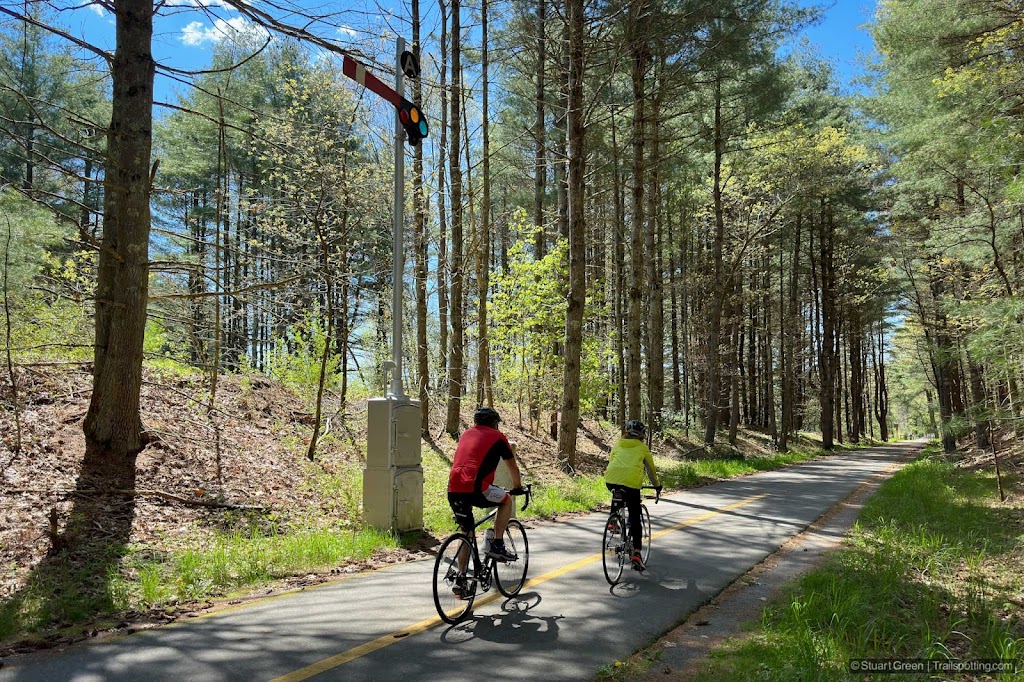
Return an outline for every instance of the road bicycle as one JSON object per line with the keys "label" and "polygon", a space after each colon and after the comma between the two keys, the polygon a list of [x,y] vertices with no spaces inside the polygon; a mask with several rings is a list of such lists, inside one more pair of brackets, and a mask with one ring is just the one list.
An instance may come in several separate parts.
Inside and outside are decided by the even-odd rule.
{"label": "road bicycle", "polygon": [[[631,562],[633,551],[633,542],[629,528],[629,512],[619,490],[614,490],[613,495],[613,507],[617,507],[616,511],[610,513],[606,521],[603,536],[602,554],[604,573],[607,580],[613,587],[620,581],[624,567]],[[651,525],[647,507],[641,502],[641,528],[643,548],[641,552],[642,561],[646,564],[650,554],[651,542]],[[655,504],[660,500],[660,488],[653,486],[642,486],[641,489],[652,489],[656,491]]]}
{"label": "road bicycle", "polygon": [[[485,547],[483,562],[478,551],[475,529],[493,518],[497,512],[496,508],[474,524],[474,532],[470,534],[460,531],[448,537],[442,544],[437,554],[434,570],[433,595],[437,612],[446,623],[455,624],[464,619],[470,612],[476,596],[489,590],[493,582],[503,596],[512,597],[519,593],[525,583],[529,557],[527,536],[524,526],[514,518],[508,522],[504,535],[505,548],[517,557],[511,561],[499,561],[487,555]],[[532,485],[509,492],[525,497],[521,510],[525,511],[530,501]]]}

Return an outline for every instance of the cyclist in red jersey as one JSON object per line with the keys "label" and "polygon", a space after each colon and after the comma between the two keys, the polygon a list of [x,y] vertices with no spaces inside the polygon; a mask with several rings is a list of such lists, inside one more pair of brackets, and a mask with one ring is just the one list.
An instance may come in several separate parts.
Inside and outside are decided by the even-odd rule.
{"label": "cyclist in red jersey", "polygon": [[506,437],[497,427],[501,420],[499,415],[494,409],[485,407],[477,410],[474,415],[475,426],[462,434],[459,440],[449,478],[448,499],[460,527],[468,534],[474,533],[473,507],[488,508],[498,507],[494,523],[494,537],[487,554],[499,561],[509,561],[517,559],[505,546],[503,538],[507,524],[511,516],[513,501],[508,491],[493,484],[496,469],[500,460],[504,460],[508,465],[515,491],[522,488],[521,475],[512,449]]}

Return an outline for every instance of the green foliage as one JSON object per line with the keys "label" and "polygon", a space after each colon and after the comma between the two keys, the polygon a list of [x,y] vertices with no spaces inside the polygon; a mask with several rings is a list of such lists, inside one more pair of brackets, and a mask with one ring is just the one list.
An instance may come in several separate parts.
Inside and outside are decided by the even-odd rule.
{"label": "green foliage", "polygon": [[[277,340],[266,361],[266,372],[270,376],[295,390],[310,400],[314,399],[320,377],[321,361],[326,345],[334,343],[334,339],[328,338],[322,317],[315,308],[303,321],[289,328],[285,337]],[[339,382],[338,371],[341,359],[332,353],[328,359],[326,375],[328,389],[333,387]]]}
{"label": "green foliage", "polygon": [[184,343],[173,336],[165,323],[156,317],[150,316],[147,320],[146,330],[144,340],[144,354],[148,368],[161,376],[180,378],[192,377],[198,374],[198,370],[184,361],[188,356]]}
{"label": "green foliage", "polygon": [[[553,352],[556,343],[562,340],[565,326],[565,285],[563,275],[567,266],[567,243],[562,239],[542,259],[536,260],[528,253],[528,244],[523,241],[515,243],[509,251],[509,274],[493,273],[492,278],[495,290],[490,308],[494,327],[491,339],[498,380],[496,387],[505,395],[516,399],[521,405],[525,400],[551,410],[557,405],[561,382],[562,357]],[[518,220],[525,221],[525,214],[519,213]]]}
{"label": "green foliage", "polygon": [[[17,21],[5,15],[0,23],[0,117],[3,133],[0,137],[0,182],[25,189],[30,180],[33,196],[69,221],[80,219],[82,202],[96,209],[96,194],[83,198],[79,178],[83,173],[82,162],[102,156],[106,136],[95,134],[109,122],[108,78],[104,66],[82,58],[79,49],[55,35],[63,29],[64,12],[44,5],[27,4],[23,7],[31,22]],[[95,180],[96,169],[100,164],[96,161],[90,174]]]}
{"label": "green foliage", "polygon": [[1024,356],[1024,299],[1019,294],[968,304],[970,309],[961,311],[962,316],[971,316],[977,320],[977,325],[968,336],[968,351],[977,361],[1002,373],[1011,373],[1017,371],[1020,366],[1015,361]]}
{"label": "green foliage", "polygon": [[28,361],[51,358],[86,359],[92,356],[91,340],[92,332],[88,312],[79,297],[86,287],[94,260],[90,254],[78,253],[61,257],[56,254],[71,234],[67,225],[56,221],[52,212],[9,190],[1,190],[0,195],[0,244],[11,317],[11,350],[16,361]]}
{"label": "green foliage", "polygon": [[[1024,27],[1019,14],[994,3],[974,3],[970,12],[941,0],[908,0],[882,3],[873,32],[882,57],[878,96],[864,102],[868,111],[882,123],[875,133],[890,155],[886,187],[880,195],[887,208],[892,264],[899,268],[906,299],[906,313],[929,342],[912,349],[924,359],[903,363],[916,365],[936,388],[953,384],[966,368],[974,377],[962,376],[964,386],[979,378],[990,388],[969,397],[985,404],[974,408],[974,417],[1004,408],[991,397],[993,383],[1017,381],[1022,356],[1019,294],[1022,284],[1020,262],[1020,217],[1024,206],[1017,162],[1024,126],[1020,116],[1022,59],[1015,46]],[[913,393],[931,390],[936,403],[946,406],[939,425],[929,430],[962,435],[970,427],[964,415],[951,415],[949,405],[958,403],[905,373],[897,379]]]}
{"label": "green foliage", "polygon": [[[495,290],[490,308],[494,327],[491,337],[492,355],[498,379],[495,386],[505,398],[547,409],[559,409],[561,402],[563,357],[555,349],[564,340],[566,309],[566,273],[568,266],[568,243],[560,239],[541,260],[534,259],[528,241],[518,241],[509,249],[509,273],[494,272],[491,277]],[[580,404],[583,411],[594,410],[600,397],[606,394],[610,384],[603,367],[608,349],[605,341],[587,333],[582,342]],[[525,212],[519,211],[514,218],[513,230],[529,232]],[[587,311],[592,314],[592,295],[587,300]]]}

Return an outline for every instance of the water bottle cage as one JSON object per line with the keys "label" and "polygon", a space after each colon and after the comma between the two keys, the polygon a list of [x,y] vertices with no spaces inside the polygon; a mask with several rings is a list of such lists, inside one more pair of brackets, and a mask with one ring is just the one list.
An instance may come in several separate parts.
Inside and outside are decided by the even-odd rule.
{"label": "water bottle cage", "polygon": [[494,532],[492,529],[488,529],[486,532],[484,537],[483,548],[484,553],[487,553],[489,551],[494,538]]}

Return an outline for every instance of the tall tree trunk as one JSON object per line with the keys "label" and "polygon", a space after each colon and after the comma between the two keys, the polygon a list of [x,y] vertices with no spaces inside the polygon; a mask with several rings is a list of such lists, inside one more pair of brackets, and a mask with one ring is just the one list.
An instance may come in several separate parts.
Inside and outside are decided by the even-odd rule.
{"label": "tall tree trunk", "polygon": [[[421,414],[421,432],[424,437],[429,437],[429,353],[427,329],[427,243],[425,226],[426,215],[423,181],[423,144],[414,146],[413,199],[414,212],[415,276],[417,355],[417,380]],[[419,0],[412,0],[412,33],[413,51],[418,55],[420,51],[420,13]],[[413,100],[417,107],[422,107],[422,80],[416,77],[413,81]]]}
{"label": "tall tree trunk", "polygon": [[872,350],[875,382],[874,393],[874,415],[879,427],[879,436],[882,441],[888,441],[888,395],[885,372],[884,323],[879,320],[878,325],[877,347],[875,341],[875,337],[872,332]]}
{"label": "tall tree trunk", "polygon": [[452,238],[451,247],[451,349],[449,360],[448,396],[446,426],[447,432],[454,437],[459,433],[460,423],[461,400],[463,392],[463,359],[464,341],[463,318],[463,214],[461,190],[462,181],[459,156],[461,148],[461,16],[460,0],[452,0],[451,7],[452,18],[451,49],[452,89],[451,87],[449,174],[451,186],[451,226]]}
{"label": "tall tree trunk", "polygon": [[847,326],[847,338],[849,371],[848,392],[850,399],[850,411],[848,432],[851,442],[857,443],[864,434],[862,429],[863,401],[864,390],[861,360],[862,356],[862,341],[863,333],[859,317],[855,311],[849,311]]}
{"label": "tall tree trunk", "polygon": [[689,265],[692,252],[693,235],[688,223],[683,223],[683,237],[681,244],[680,267],[680,281],[683,287],[680,298],[681,354],[680,358],[682,389],[682,404],[684,415],[684,435],[689,439],[692,411],[692,373],[689,368],[690,351],[689,353],[691,329],[690,323],[692,310],[689,282]]}
{"label": "tall tree trunk", "polygon": [[626,421],[626,392],[625,381],[626,369],[624,335],[625,329],[624,324],[625,274],[624,270],[625,252],[625,200],[620,168],[620,156],[616,134],[615,108],[611,110],[611,128],[613,163],[613,190],[615,207],[614,226],[614,259],[613,274],[615,285],[615,296],[613,310],[615,321],[615,331],[614,346],[617,372],[615,377],[616,395],[616,423],[621,426]]}
{"label": "tall tree trunk", "polygon": [[327,324],[325,341],[320,360],[317,388],[314,411],[313,429],[307,449],[307,460],[314,461],[321,428],[323,397],[326,385],[328,364],[332,347],[329,339],[333,339],[335,318],[334,297],[335,285],[334,270],[332,266],[330,255],[331,249],[330,240],[334,235],[327,232],[317,218],[315,227],[326,289],[326,308]]}
{"label": "tall tree trunk", "polygon": [[723,245],[725,236],[724,215],[722,196],[722,163],[724,155],[724,146],[722,112],[721,79],[720,74],[714,81],[714,141],[713,194],[715,225],[715,234],[713,244],[713,279],[708,344],[706,419],[704,439],[705,444],[712,445],[715,441],[720,406],[719,402],[720,386],[720,344],[722,309],[724,302],[723,262]]}
{"label": "tall tree trunk", "polygon": [[534,237],[535,259],[540,260],[545,254],[545,242],[543,204],[545,192],[547,172],[545,154],[545,113],[546,31],[546,0],[537,0],[536,32],[537,44],[537,71],[534,132],[536,148],[535,156],[534,221],[537,231]]}
{"label": "tall tree trunk", "polygon": [[736,447],[740,417],[740,388],[739,375],[743,365],[742,338],[742,279],[740,274],[735,272],[730,275],[729,329],[727,333],[729,346],[728,359],[729,357],[728,390],[726,397],[728,408],[728,442],[731,446]]}
{"label": "tall tree trunk", "polygon": [[556,193],[557,217],[557,233],[559,238],[568,239],[569,235],[568,214],[568,153],[567,149],[568,139],[568,122],[569,94],[568,90],[569,70],[569,33],[568,16],[562,26],[562,33],[559,75],[559,101],[556,110],[562,112],[555,116],[554,125],[556,138],[555,149],[552,155],[554,159],[554,178]]}
{"label": "tall tree trunk", "polygon": [[[792,412],[794,388],[793,373],[794,358],[793,353],[793,333],[786,334],[787,319],[792,329],[792,305],[787,315],[784,269],[784,247],[780,236],[779,261],[779,337],[781,346],[780,352],[781,406],[781,422],[779,433],[778,449],[783,452],[787,451],[789,434],[792,428]],[[796,263],[794,261],[790,276],[790,296],[795,298],[795,285]],[[799,213],[795,222],[797,229],[797,239],[799,239]],[[793,253],[796,258],[799,253],[799,245],[795,246]]]}
{"label": "tall tree trunk", "polygon": [[490,229],[491,204],[490,185],[489,107],[488,58],[488,0],[482,0],[481,8],[482,52],[482,151],[483,155],[482,202],[480,224],[480,237],[477,250],[480,265],[478,269],[478,376],[483,383],[486,404],[492,408],[494,403],[491,376],[487,321],[491,240]]}
{"label": "tall tree trunk", "polygon": [[584,0],[568,0],[567,19],[569,35],[568,126],[569,163],[568,167],[569,259],[569,288],[566,317],[564,370],[562,389],[562,405],[558,447],[560,457],[565,459],[574,469],[578,464],[576,454],[577,428],[580,415],[580,399],[582,335],[586,291],[585,272],[586,262],[584,208],[585,153],[583,119],[584,33]]}
{"label": "tall tree trunk", "polygon": [[441,381],[448,375],[449,330],[448,313],[449,302],[448,287],[447,216],[445,201],[445,161],[447,152],[449,107],[447,81],[447,67],[450,41],[448,40],[447,23],[448,12],[444,0],[439,0],[439,7],[441,15],[441,53],[440,86],[441,108],[440,136],[438,146],[437,180],[438,188],[437,196],[439,229],[437,277],[438,295],[439,339],[438,378],[437,389],[442,387]]}
{"label": "tall tree trunk", "polygon": [[643,240],[644,206],[645,91],[644,85],[648,55],[644,24],[647,19],[647,4],[645,0],[634,0],[630,13],[629,20],[633,106],[632,136],[633,166],[631,211],[632,215],[631,240],[631,274],[629,294],[627,338],[628,362],[624,379],[627,387],[627,419],[639,419],[641,415],[641,318],[646,316],[642,303],[644,244]]}
{"label": "tall tree trunk", "polygon": [[833,358],[835,343],[835,315],[831,272],[832,268],[832,237],[825,215],[824,198],[822,204],[822,215],[818,221],[819,235],[819,263],[821,275],[821,340],[819,352],[819,382],[820,424],[822,435],[822,447],[826,450],[834,449],[835,388]]}
{"label": "tall tree trunk", "polygon": [[[771,277],[770,273],[771,261],[770,245],[766,238],[762,269],[763,280],[762,285],[762,304],[764,312],[762,340],[761,347],[762,374],[764,386],[763,401],[766,414],[768,432],[774,444],[778,446],[778,431],[776,415],[774,370],[772,356],[772,332]],[[780,358],[783,351],[780,347]],[[780,287],[782,279],[780,271]]]}
{"label": "tall tree trunk", "polygon": [[109,160],[105,179],[103,239],[98,261],[96,300],[96,324],[92,399],[84,423],[88,459],[106,460],[119,474],[134,473],[134,456],[145,445],[139,407],[148,293],[151,176],[152,116],[155,65],[151,51],[153,31],[153,4],[148,0],[120,0],[115,7],[116,47],[111,69],[112,85],[112,111],[107,143]]}
{"label": "tall tree trunk", "polygon": [[679,348],[680,344],[678,319],[679,315],[678,304],[678,290],[679,286],[676,259],[676,244],[674,224],[671,217],[673,211],[669,210],[665,214],[668,221],[668,236],[667,240],[669,255],[670,318],[671,332],[672,391],[673,412],[677,414],[682,411],[681,368]]}
{"label": "tall tree trunk", "polygon": [[[651,151],[649,159],[650,173],[650,190],[647,203],[647,227],[645,236],[646,268],[649,316],[648,337],[648,388],[651,430],[657,432],[661,430],[661,421],[664,404],[664,310],[663,277],[660,252],[661,248],[659,210],[660,188],[660,145],[659,126],[655,125],[651,129]],[[663,87],[660,74],[664,67],[664,58],[659,67],[656,82],[657,93],[653,100],[651,116],[652,121],[659,121]]]}
{"label": "tall tree trunk", "polygon": [[[466,136],[461,150],[465,166],[463,178],[464,185],[462,194],[468,211],[464,211],[464,221],[468,215],[469,227],[469,235],[463,255],[464,269],[469,265],[468,260],[472,258],[474,265],[472,282],[479,283],[483,255],[479,249],[480,237],[476,200],[477,194],[473,181],[473,170],[475,166],[472,161],[469,137]],[[476,387],[475,396],[475,404],[483,404],[484,398],[483,376],[478,373],[474,373]],[[464,125],[469,119],[467,106],[469,97],[468,89],[463,89],[461,95],[461,119]],[[464,273],[463,278],[463,320],[465,320],[468,302],[468,289]],[[465,359],[468,342],[464,341],[463,349],[463,375],[468,389],[468,366]],[[464,71],[461,80],[466,80]]]}

